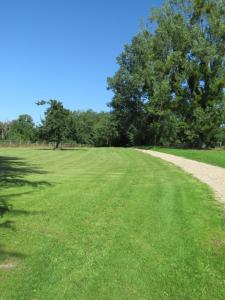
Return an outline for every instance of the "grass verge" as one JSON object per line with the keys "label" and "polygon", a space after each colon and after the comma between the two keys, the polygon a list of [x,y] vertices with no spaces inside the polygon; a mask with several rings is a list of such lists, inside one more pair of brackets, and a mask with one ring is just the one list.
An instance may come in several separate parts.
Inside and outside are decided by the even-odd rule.
{"label": "grass verge", "polygon": [[155,150],[157,151],[175,155],[202,162],[218,166],[225,168],[225,150],[205,150],[185,149],[163,148],[159,147],[158,147],[154,147],[150,150]]}

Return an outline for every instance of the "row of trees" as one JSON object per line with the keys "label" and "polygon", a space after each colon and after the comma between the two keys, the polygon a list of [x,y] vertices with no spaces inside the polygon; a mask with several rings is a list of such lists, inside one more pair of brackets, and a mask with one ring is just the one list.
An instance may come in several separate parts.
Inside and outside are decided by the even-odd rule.
{"label": "row of trees", "polygon": [[64,108],[62,103],[56,100],[51,100],[47,101],[40,101],[36,103],[39,105],[49,105],[45,113],[45,117],[42,121],[42,124],[39,129],[40,134],[40,138],[49,141],[54,141],[57,149],[62,140],[75,141],[80,144],[85,144],[99,146],[110,146],[114,144],[114,139],[116,136],[116,127],[112,119],[112,114],[105,112],[97,113],[91,110],[85,111],[84,112],[76,111],[73,112],[69,110]]}
{"label": "row of trees", "polygon": [[114,97],[110,104],[113,116],[118,126],[119,144],[131,144],[176,145],[194,147],[214,146],[224,141],[225,109],[225,98],[224,94],[225,80],[225,4],[224,0],[168,0],[163,7],[154,11],[146,28],[134,37],[130,45],[126,45],[123,52],[118,58],[119,69],[114,76],[108,79],[109,88],[114,92]]}
{"label": "row of trees", "polygon": [[10,122],[0,122],[0,140],[8,140],[26,142],[34,142],[38,141],[51,142],[55,143],[55,147],[58,148],[61,142],[74,142],[80,144],[98,146],[110,146],[115,144],[115,140],[117,136],[115,124],[110,113],[104,112],[97,113],[92,110],[82,111],[71,111],[63,107],[62,103],[56,100],[51,100],[47,101],[40,101],[36,104],[47,106],[44,117],[40,125],[35,125],[32,117],[26,114],[20,115],[17,119]]}
{"label": "row of trees", "polygon": [[36,127],[31,116],[26,114],[22,114],[24,115],[20,115],[17,119],[12,121],[0,122],[0,139],[3,140],[24,141],[28,141],[32,142],[36,140],[37,140],[37,136],[38,132]]}
{"label": "row of trees", "polygon": [[[0,140],[8,140],[16,142],[51,142],[55,144],[55,148],[59,147],[60,143],[65,142],[74,142],[78,144],[97,146],[120,146],[118,145],[128,146],[135,145],[131,131],[128,135],[128,142],[125,144],[121,137],[119,130],[119,123],[115,117],[114,112],[103,112],[97,113],[92,110],[82,111],[71,111],[63,107],[62,103],[56,100],[51,100],[47,101],[42,101],[38,102],[38,105],[47,105],[47,107],[44,118],[39,125],[36,126],[31,116],[26,114],[20,115],[17,119],[10,122],[0,122]],[[225,145],[225,127],[220,127],[215,138],[218,143],[217,145]],[[164,145],[167,145],[168,141],[167,139]]]}
{"label": "row of trees", "polygon": [[113,77],[108,78],[108,88],[114,92],[114,96],[109,105],[111,112],[97,113],[91,110],[83,112],[77,111],[73,112],[64,108],[61,102],[55,100],[45,101],[39,101],[37,105],[47,105],[45,116],[40,126],[35,126],[31,117],[27,115],[23,115],[13,122],[0,124],[1,128],[1,138],[28,140],[32,141],[39,140],[54,141],[57,148],[61,141],[75,141],[81,144],[88,144],[98,146],[108,146],[141,145],[146,144],[168,146],[207,147],[225,144],[225,0],[167,0],[163,7],[154,11],[150,17],[149,22],[143,30],[133,38],[131,44],[125,45],[124,50],[117,59],[119,69]]}

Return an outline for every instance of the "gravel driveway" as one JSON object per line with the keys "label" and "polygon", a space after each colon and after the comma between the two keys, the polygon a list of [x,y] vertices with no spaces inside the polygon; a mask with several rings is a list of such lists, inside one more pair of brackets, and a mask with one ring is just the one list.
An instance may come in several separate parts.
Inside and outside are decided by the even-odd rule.
{"label": "gravel driveway", "polygon": [[160,158],[176,165],[180,167],[187,172],[191,174],[198,179],[203,182],[207,184],[211,187],[215,194],[218,200],[224,204],[225,204],[225,168],[223,168],[203,163],[177,156],[150,150],[136,149],[152,156]]}

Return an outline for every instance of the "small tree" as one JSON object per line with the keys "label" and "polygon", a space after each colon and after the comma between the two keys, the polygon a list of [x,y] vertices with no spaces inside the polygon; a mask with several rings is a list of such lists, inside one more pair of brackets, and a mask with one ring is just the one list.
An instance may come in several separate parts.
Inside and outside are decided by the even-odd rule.
{"label": "small tree", "polygon": [[49,106],[48,107],[45,113],[45,118],[42,122],[42,126],[41,130],[43,138],[49,142],[53,142],[56,144],[55,145],[54,149],[58,149],[59,146],[66,134],[67,130],[67,122],[69,114],[69,110],[65,109],[60,101],[55,100],[51,100],[47,101],[42,100],[35,103],[38,105],[43,105],[47,104]]}

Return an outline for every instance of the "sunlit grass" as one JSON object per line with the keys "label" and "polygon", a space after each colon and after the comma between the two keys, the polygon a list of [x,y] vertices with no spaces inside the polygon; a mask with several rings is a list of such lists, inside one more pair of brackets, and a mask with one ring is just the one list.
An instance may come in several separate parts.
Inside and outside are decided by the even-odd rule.
{"label": "sunlit grass", "polygon": [[179,169],[160,160],[134,150],[108,148],[110,149],[87,149],[62,151],[17,149],[6,149],[0,150],[2,172],[0,201],[10,210],[2,213],[0,232],[1,236],[0,249],[0,299],[158,299],[224,299],[225,291],[224,272],[225,251],[224,212],[213,198],[210,189]]}
{"label": "sunlit grass", "polygon": [[216,150],[204,150],[186,149],[182,149],[166,148],[154,147],[153,150],[157,150],[158,151],[176,155],[195,160],[218,166],[225,168],[225,150],[220,149]]}

